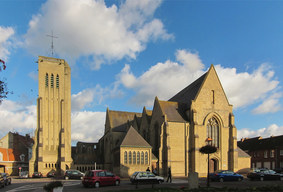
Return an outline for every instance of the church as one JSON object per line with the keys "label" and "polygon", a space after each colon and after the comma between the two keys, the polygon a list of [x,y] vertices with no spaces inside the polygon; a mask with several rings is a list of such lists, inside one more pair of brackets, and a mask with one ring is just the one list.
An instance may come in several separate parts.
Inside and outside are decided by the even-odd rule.
{"label": "church", "polygon": [[167,101],[159,100],[157,96],[154,101],[153,110],[148,110],[144,107],[142,113],[138,113],[119,111],[114,111],[107,108],[104,134],[98,144],[98,154],[102,160],[103,164],[103,168],[109,170],[122,177],[128,177],[136,171],[144,171],[149,167],[152,172],[156,168],[159,175],[166,176],[169,168],[171,168],[172,176],[188,176],[188,172],[198,172],[200,176],[206,176],[208,168],[208,156],[200,153],[199,149],[206,144],[206,139],[211,137],[213,146],[218,148],[217,152],[210,155],[209,164],[210,173],[216,170],[231,170],[237,172],[250,168],[250,156],[237,147],[237,129],[234,122],[233,107],[229,102],[213,65],[212,64],[208,71],[196,80]]}
{"label": "church", "polygon": [[[109,110],[107,107],[104,134],[98,143],[89,143],[79,142],[76,148],[71,146],[71,69],[65,60],[48,57],[38,56],[38,71],[39,93],[37,101],[37,128],[35,132],[34,144],[32,150],[32,157],[29,163],[29,174],[38,171],[45,175],[52,170],[61,176],[66,170],[73,168],[83,171],[99,168],[108,170],[122,177],[129,177],[136,171],[144,171],[148,168],[152,171],[156,168],[158,175],[166,176],[169,168],[171,168],[172,176],[188,176],[188,172],[198,172],[200,176],[207,176],[208,164],[210,172],[221,169],[238,172],[250,167],[250,156],[237,147],[237,129],[234,122],[233,106],[229,103],[213,64],[207,72],[167,101],[159,100],[156,95],[152,111],[144,107],[141,113]],[[218,148],[216,153],[211,154],[209,158],[199,152],[199,148],[206,145],[206,138],[211,138],[214,146]]]}

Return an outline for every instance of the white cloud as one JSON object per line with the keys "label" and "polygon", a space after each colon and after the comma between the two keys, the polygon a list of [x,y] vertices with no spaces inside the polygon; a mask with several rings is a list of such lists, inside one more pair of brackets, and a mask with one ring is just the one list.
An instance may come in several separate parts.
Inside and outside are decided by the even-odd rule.
{"label": "white cloud", "polygon": [[269,136],[274,136],[283,135],[283,126],[279,127],[278,125],[274,124],[272,124],[266,128],[262,128],[258,130],[250,130],[245,128],[237,131],[237,139],[240,140],[242,138],[249,138],[261,136],[262,138],[271,137]]}
{"label": "white cloud", "polygon": [[155,1],[128,1],[122,2],[119,8],[115,5],[107,7],[104,1],[100,0],[76,1],[78,0],[63,0],[59,1],[53,0],[48,0],[42,7],[39,14],[33,16],[29,24],[29,29],[26,35],[25,45],[33,54],[37,55],[39,51],[45,52],[50,44],[50,40],[46,36],[53,28],[55,36],[60,37],[54,40],[54,45],[55,49],[60,55],[60,57],[64,58],[72,63],[80,56],[92,57],[93,61],[89,61],[91,69],[99,69],[101,64],[108,63],[127,57],[131,59],[135,59],[137,54],[145,49],[147,43],[152,40],[161,39],[166,40],[174,38],[173,35],[167,33],[161,21],[153,17],[155,11],[161,3],[161,0]]}
{"label": "white cloud", "polygon": [[276,93],[272,95],[264,100],[263,103],[253,110],[252,109],[252,113],[256,114],[267,113],[274,113],[280,110],[282,110],[282,108],[279,102],[279,100],[282,96],[282,93]]}
{"label": "white cloud", "polygon": [[104,88],[100,87],[100,85],[96,85],[96,87],[92,88],[88,88],[76,94],[73,94],[71,97],[71,102],[72,111],[78,111],[86,107],[90,107],[90,106],[99,104],[104,100],[107,98],[121,97],[123,94],[123,92],[122,91],[118,89],[118,84],[116,83],[114,83],[109,86]]}
{"label": "white cloud", "polygon": [[71,138],[72,142],[82,141],[85,142],[96,142],[103,136],[106,113],[104,112],[79,111],[81,112],[73,112],[72,115],[72,131]]}
{"label": "white cloud", "polygon": [[14,29],[10,27],[6,27],[0,26],[0,59],[4,60],[6,63],[8,59],[9,54],[10,56],[10,51],[9,51],[12,46],[12,43],[11,38],[14,34],[15,33]]}
{"label": "white cloud", "polygon": [[15,102],[8,100],[4,100],[0,106],[0,123],[1,121],[0,130],[0,139],[10,131],[13,132],[19,132],[20,134],[33,133],[36,127],[36,105],[30,105],[30,103],[25,103]]}
{"label": "white cloud", "polygon": [[[131,71],[129,65],[125,65],[124,69],[117,76],[117,83],[121,83],[125,88],[136,90],[136,95],[130,99],[130,102],[139,106],[143,106],[152,107],[155,95],[162,100],[168,100],[173,96],[191,83],[205,73],[204,66],[197,53],[192,53],[186,50],[177,50],[176,55],[176,59],[182,63],[179,63],[168,60],[164,63],[157,63],[140,76],[136,77]],[[236,68],[225,68],[220,65],[215,65],[215,68],[222,84],[229,101],[235,108],[244,107],[248,106],[254,103],[260,103],[259,108],[253,111],[254,113],[271,112],[275,112],[281,109],[279,105],[279,100],[283,94],[275,92],[279,90],[279,81],[275,80],[274,73],[270,64],[264,63],[251,73],[245,72],[241,73],[237,73]],[[268,107],[272,107],[269,110]]]}

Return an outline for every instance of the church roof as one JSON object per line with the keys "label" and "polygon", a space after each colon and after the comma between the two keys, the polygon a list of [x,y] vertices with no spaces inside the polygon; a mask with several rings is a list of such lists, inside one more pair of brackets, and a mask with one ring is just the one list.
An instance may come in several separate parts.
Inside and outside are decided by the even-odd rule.
{"label": "church roof", "polygon": [[143,137],[131,126],[123,140],[120,146],[122,147],[129,146],[136,147],[134,146],[141,147],[148,147],[152,148],[151,147]]}
{"label": "church roof", "polygon": [[168,101],[163,101],[159,100],[160,106],[165,114],[167,115],[167,121],[180,122],[187,122],[188,120],[186,116],[185,112],[187,109],[187,105],[185,103],[181,103]]}
{"label": "church roof", "polygon": [[238,157],[250,157],[250,155],[249,155],[241,149],[242,148],[237,147],[238,153]]}
{"label": "church roof", "polygon": [[208,72],[204,74],[188,86],[182,90],[170,99],[168,100],[171,101],[180,102],[190,104],[187,106],[190,106],[192,100],[194,100],[197,95],[198,92],[201,87],[202,84],[205,79],[206,76]]}
{"label": "church roof", "polygon": [[127,128],[127,121],[133,121],[135,116],[140,117],[142,116],[142,113],[127,112],[121,111],[117,111],[109,110],[109,113],[110,125],[113,129],[111,130],[114,132],[125,132]]}

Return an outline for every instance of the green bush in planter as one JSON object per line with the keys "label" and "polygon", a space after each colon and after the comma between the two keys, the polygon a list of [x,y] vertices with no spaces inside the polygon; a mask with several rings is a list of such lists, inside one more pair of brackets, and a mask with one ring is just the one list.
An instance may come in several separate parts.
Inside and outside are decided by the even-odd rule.
{"label": "green bush in planter", "polygon": [[61,187],[63,187],[63,183],[60,181],[54,181],[52,182],[51,182],[43,186],[43,188],[45,191],[52,192],[54,188]]}

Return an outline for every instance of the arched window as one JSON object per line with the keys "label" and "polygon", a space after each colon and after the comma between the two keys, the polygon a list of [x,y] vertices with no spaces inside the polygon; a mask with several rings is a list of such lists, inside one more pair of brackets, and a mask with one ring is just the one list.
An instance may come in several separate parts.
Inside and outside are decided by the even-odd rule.
{"label": "arched window", "polygon": [[49,169],[50,167],[50,162],[49,164]]}
{"label": "arched window", "polygon": [[59,88],[59,75],[57,75],[56,78],[56,88]]}
{"label": "arched window", "polygon": [[136,152],[134,150],[133,155],[133,164],[136,164]]}
{"label": "arched window", "polygon": [[46,163],[46,169],[48,167]]}
{"label": "arched window", "polygon": [[208,119],[207,126],[207,139],[209,136],[212,140],[212,145],[216,146],[214,147],[219,147],[219,125],[215,118],[211,117],[213,118]]}
{"label": "arched window", "polygon": [[54,78],[52,73],[51,78],[51,88],[55,87],[54,86]]}
{"label": "arched window", "polygon": [[141,152],[141,164],[144,164],[144,152]]}
{"label": "arched window", "polygon": [[132,163],[132,159],[131,150],[129,153],[129,164],[131,164]]}
{"label": "arched window", "polygon": [[46,72],[45,79],[45,87],[48,87],[48,74]]}
{"label": "arched window", "polygon": [[127,152],[125,150],[124,155],[124,164],[127,164]]}
{"label": "arched window", "polygon": [[140,164],[140,152],[137,152],[137,164]]}
{"label": "arched window", "polygon": [[145,164],[148,164],[148,154],[149,153],[145,152]]}

